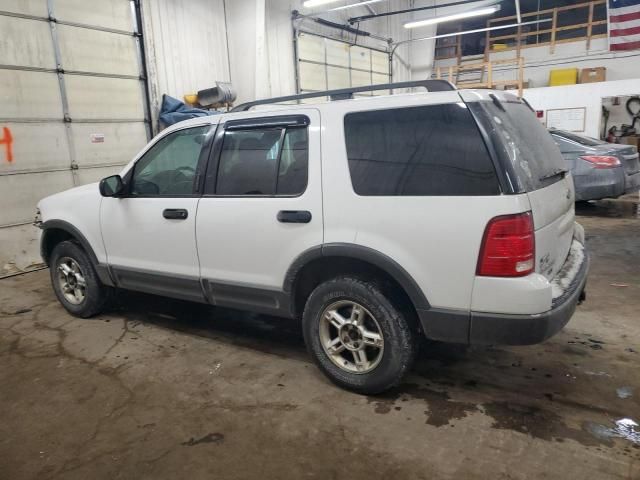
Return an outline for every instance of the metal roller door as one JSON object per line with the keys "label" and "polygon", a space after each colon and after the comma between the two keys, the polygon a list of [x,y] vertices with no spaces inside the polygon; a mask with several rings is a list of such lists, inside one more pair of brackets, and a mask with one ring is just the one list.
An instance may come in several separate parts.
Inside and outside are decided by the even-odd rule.
{"label": "metal roller door", "polygon": [[[389,67],[389,54],[384,51],[352,44],[318,35],[305,32],[300,32],[297,38],[298,93],[302,93],[387,83],[391,82],[391,73]],[[378,92],[368,92],[360,95],[371,95],[388,93],[388,90]]]}
{"label": "metal roller door", "polygon": [[31,226],[37,201],[47,195],[94,181],[120,170],[149,139],[148,108],[135,2],[128,0],[0,0],[0,215],[0,277],[31,268],[40,262],[37,229]]}

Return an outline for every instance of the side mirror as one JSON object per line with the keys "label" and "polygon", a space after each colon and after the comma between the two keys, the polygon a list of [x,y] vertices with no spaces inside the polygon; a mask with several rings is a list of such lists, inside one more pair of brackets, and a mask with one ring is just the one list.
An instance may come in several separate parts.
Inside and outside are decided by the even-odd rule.
{"label": "side mirror", "polygon": [[121,194],[124,189],[124,185],[122,179],[119,175],[112,175],[101,180],[99,184],[99,189],[102,196],[107,197],[115,197]]}

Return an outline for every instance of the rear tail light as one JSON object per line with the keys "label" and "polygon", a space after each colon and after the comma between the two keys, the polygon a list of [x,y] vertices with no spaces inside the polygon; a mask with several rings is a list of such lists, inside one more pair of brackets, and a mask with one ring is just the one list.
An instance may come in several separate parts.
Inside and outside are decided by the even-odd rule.
{"label": "rear tail light", "polygon": [[485,230],[478,260],[477,275],[482,276],[509,277],[518,277],[527,275],[534,271],[535,255],[535,240],[532,215],[531,212],[496,217],[489,221]]}
{"label": "rear tail light", "polygon": [[581,156],[580,158],[594,165],[594,167],[598,169],[611,168],[617,167],[621,165],[621,164],[618,158],[611,156]]}

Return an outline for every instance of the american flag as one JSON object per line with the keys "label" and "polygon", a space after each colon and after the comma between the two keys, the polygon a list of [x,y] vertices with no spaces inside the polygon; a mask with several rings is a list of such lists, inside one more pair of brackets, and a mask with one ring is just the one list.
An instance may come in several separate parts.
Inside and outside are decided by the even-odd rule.
{"label": "american flag", "polygon": [[614,51],[640,49],[640,0],[608,0],[609,40],[610,50]]}

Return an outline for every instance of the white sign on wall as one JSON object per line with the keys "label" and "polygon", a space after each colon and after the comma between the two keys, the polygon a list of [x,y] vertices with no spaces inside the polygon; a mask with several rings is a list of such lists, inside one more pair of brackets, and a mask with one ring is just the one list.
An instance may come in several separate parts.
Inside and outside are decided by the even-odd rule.
{"label": "white sign on wall", "polygon": [[586,107],[581,107],[579,108],[552,109],[546,110],[547,128],[554,128],[574,132],[585,132],[585,127]]}

